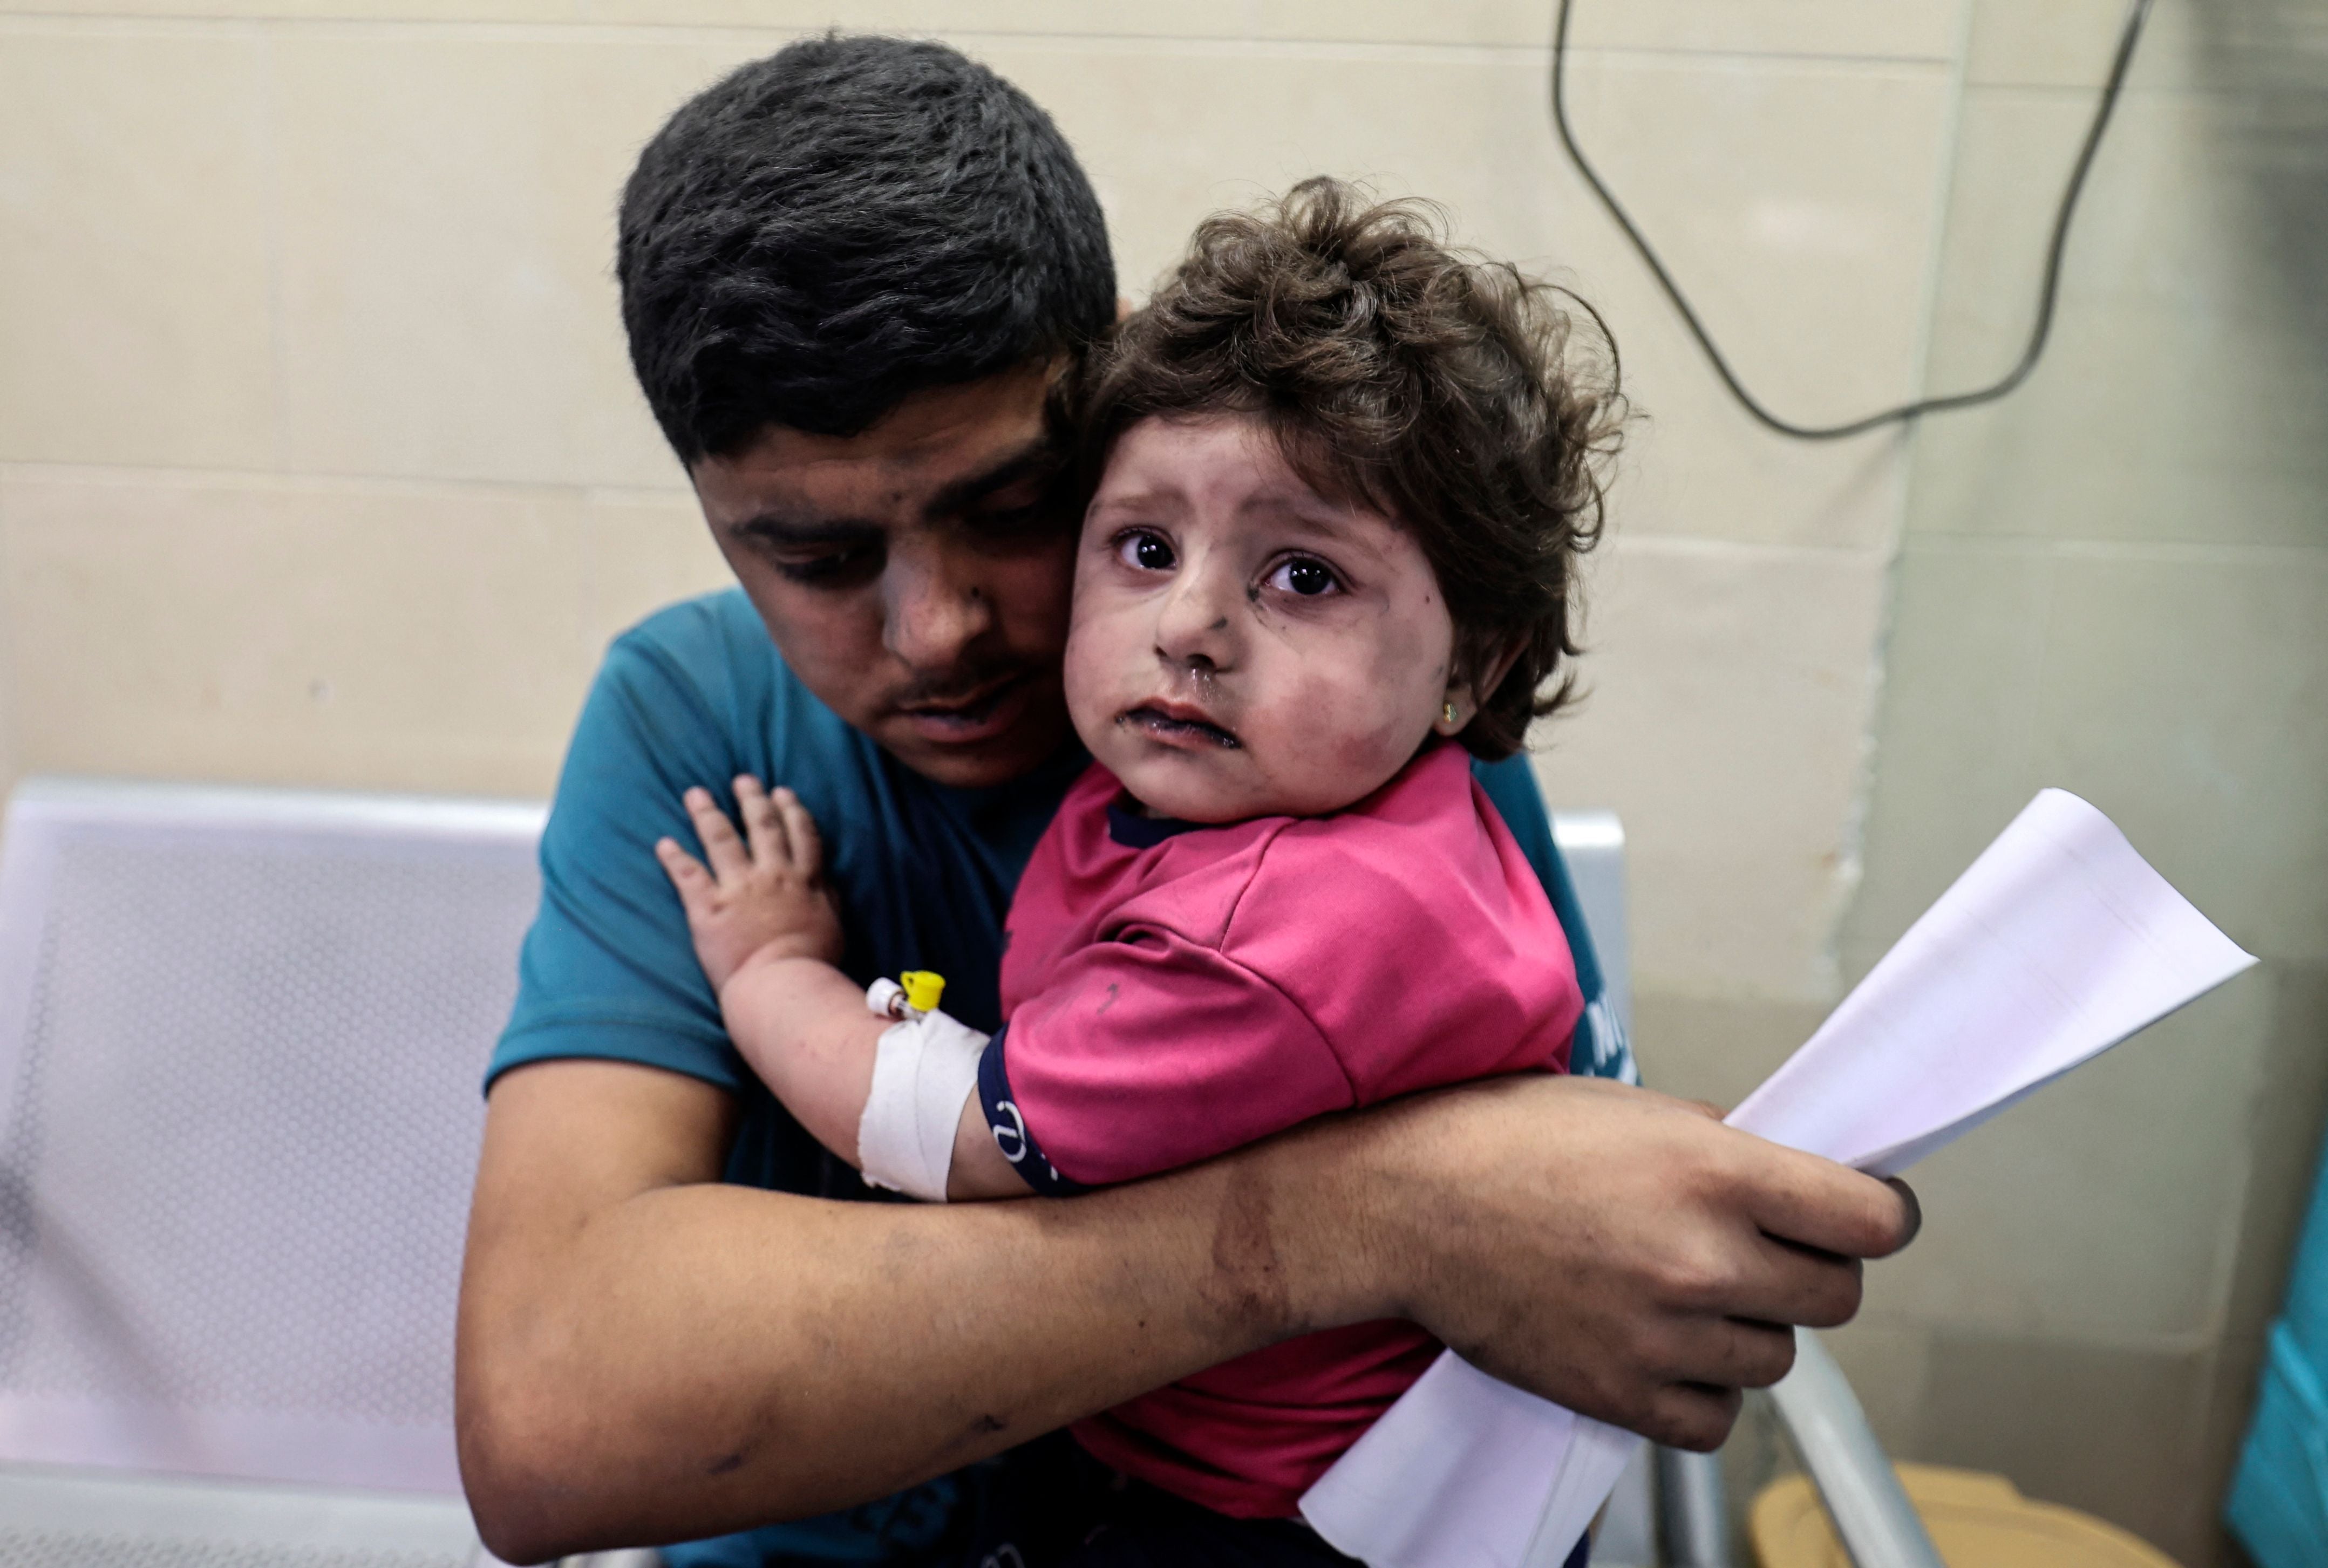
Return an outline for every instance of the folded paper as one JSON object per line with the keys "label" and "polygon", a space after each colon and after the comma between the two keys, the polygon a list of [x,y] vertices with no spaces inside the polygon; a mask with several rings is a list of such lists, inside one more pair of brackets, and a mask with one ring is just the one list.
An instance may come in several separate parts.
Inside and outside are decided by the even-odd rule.
{"label": "folded paper", "polygon": [[[1732,1126],[1880,1175],[1893,1175],[2085,1061],[2239,973],[2255,962],[2168,885],[2099,812],[2072,794],[2043,790],[1875,966],[1807,1044],[1729,1116]],[[1328,1543],[1377,1568],[1560,1568],[1641,1440],[1501,1384],[1447,1352],[1305,1496],[1301,1513]]]}

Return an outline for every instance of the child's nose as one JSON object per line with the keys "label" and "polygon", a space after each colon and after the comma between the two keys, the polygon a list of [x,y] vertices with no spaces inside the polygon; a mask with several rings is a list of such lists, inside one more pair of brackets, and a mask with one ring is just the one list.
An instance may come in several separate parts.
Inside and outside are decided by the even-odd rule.
{"label": "child's nose", "polygon": [[1184,574],[1163,606],[1157,627],[1156,653],[1169,665],[1206,675],[1223,672],[1234,662],[1234,587],[1210,582],[1204,574]]}

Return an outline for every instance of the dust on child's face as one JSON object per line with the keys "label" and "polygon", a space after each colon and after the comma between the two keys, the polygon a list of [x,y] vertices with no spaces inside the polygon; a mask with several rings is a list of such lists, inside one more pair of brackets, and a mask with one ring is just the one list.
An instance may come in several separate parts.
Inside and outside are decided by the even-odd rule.
{"label": "dust on child's face", "polygon": [[1078,551],[1064,682],[1074,725],[1093,753],[1151,812],[1192,822],[1225,822],[1272,814],[1317,815],[1348,806],[1390,780],[1423,743],[1447,699],[1454,629],[1434,573],[1416,540],[1385,515],[1320,495],[1292,469],[1265,424],[1252,416],[1144,419],[1118,438],[1085,518]]}

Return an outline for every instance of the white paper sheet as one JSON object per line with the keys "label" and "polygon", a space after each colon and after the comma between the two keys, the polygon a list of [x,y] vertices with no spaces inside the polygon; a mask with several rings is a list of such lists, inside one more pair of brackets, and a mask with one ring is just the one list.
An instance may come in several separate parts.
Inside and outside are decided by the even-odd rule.
{"label": "white paper sheet", "polygon": [[[1811,1038],[1727,1119],[1732,1126],[1881,1175],[1894,1174],[2081,1063],[2237,974],[2255,962],[2160,878],[2101,813],[2075,796],[2050,788],[2039,795],[1881,961]],[[1302,1514],[1330,1545],[1378,1568],[1560,1568],[1640,1439],[1508,1387],[1447,1353],[1302,1498]]]}

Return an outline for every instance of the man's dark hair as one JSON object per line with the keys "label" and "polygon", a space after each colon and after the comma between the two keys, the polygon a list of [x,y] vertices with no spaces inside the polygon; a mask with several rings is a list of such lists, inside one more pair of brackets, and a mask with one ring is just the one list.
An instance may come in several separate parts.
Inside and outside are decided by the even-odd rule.
{"label": "man's dark hair", "polygon": [[1018,89],[952,49],[933,42],[834,34],[801,42],[737,70],[678,110],[644,149],[622,197],[617,268],[633,365],[656,418],[683,463],[737,452],[772,423],[821,435],[855,435],[916,390],[962,383],[1037,360],[1078,353],[1114,316],[1115,282],[1103,217],[1088,182],[1053,122]]}
{"label": "man's dark hair", "polygon": [[[1458,671],[1480,671],[1516,641],[1518,658],[1459,737],[1474,755],[1497,759],[1522,747],[1531,719],[1551,713],[1572,694],[1572,675],[1543,690],[1563,659],[1579,652],[1572,635],[1578,557],[1596,544],[1602,521],[1604,476],[1625,420],[1614,346],[1596,315],[1572,295],[1447,245],[1427,208],[1410,202],[1372,203],[1345,183],[1318,178],[1257,212],[1217,214],[1199,227],[1187,255],[1151,299],[1085,362],[1075,399],[1082,428],[1078,469],[1084,486],[1094,485],[1113,440],[1140,419],[1222,411],[1259,415],[1270,423],[1290,464],[1315,488],[1379,511],[1415,536],[1436,574],[1455,627]],[[1572,300],[1594,325],[1583,345],[1558,297]]]}

